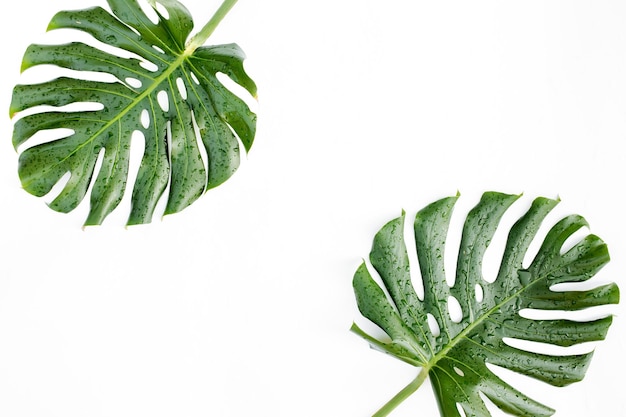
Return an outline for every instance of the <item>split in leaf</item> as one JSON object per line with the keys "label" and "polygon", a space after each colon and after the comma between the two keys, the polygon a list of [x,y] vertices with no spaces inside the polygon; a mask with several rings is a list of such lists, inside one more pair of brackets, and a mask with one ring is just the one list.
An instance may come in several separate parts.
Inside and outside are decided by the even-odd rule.
{"label": "split in leaf", "polygon": [[[493,364],[556,386],[563,386],[582,380],[593,354],[552,355],[527,351],[507,344],[505,338],[536,342],[563,347],[604,339],[612,320],[611,316],[588,321],[558,320],[533,320],[520,316],[521,309],[575,311],[619,302],[619,288],[613,283],[586,290],[565,290],[553,288],[558,284],[580,283],[593,277],[609,260],[608,248],[598,236],[587,235],[567,250],[562,250],[566,240],[588,223],[578,215],[566,216],[552,227],[531,263],[524,268],[524,258],[544,219],[559,201],[538,197],[510,230],[496,280],[490,283],[483,278],[483,257],[503,215],[518,196],[491,192],[484,194],[481,200],[466,217],[457,259],[454,286],[447,285],[444,267],[445,243],[453,209],[459,196],[446,198],[431,204],[417,213],[414,225],[417,256],[424,288],[423,298],[418,297],[411,280],[409,259],[403,235],[405,214],[387,223],[376,235],[370,255],[371,264],[379,275],[386,291],[374,280],[365,262],[356,271],[353,283],[359,311],[388,335],[391,340],[380,340],[367,334],[354,323],[351,329],[377,349],[422,369],[416,378],[373,416],[386,416],[429,377],[443,417],[461,417],[460,408],[467,417],[487,417],[491,415],[481,397],[483,395],[505,412],[515,416],[536,417],[553,415],[554,410],[528,397],[495,375],[486,365]],[[450,300],[456,300],[462,313],[460,320],[450,317]],[[435,319],[439,332],[432,332],[428,322],[429,316]]]}
{"label": "split in leaf", "polygon": [[[194,24],[188,10],[176,0],[148,0],[158,18],[156,24],[144,12],[137,0],[107,0],[111,13],[99,7],[75,11],[63,11],[54,16],[48,29],[72,29],[85,32],[101,43],[131,53],[129,59],[81,42],[58,45],[31,45],[24,55],[22,70],[41,65],[52,65],[81,73],[98,72],[112,75],[116,81],[108,82],[65,76],[38,84],[18,85],[14,88],[10,111],[11,116],[29,109],[14,125],[13,143],[16,149],[26,143],[38,132],[62,128],[71,130],[70,134],[27,148],[20,154],[18,171],[24,189],[35,196],[45,196],[69,172],[69,179],[59,194],[49,205],[56,211],[69,212],[77,207],[91,187],[91,203],[86,225],[98,225],[120,204],[126,188],[131,152],[131,137],[139,131],[145,139],[144,150],[133,189],[128,224],[149,223],[160,198],[168,188],[165,214],[178,213],[197,199],[202,193],[226,181],[240,165],[240,141],[247,152],[252,145],[256,128],[256,116],[244,101],[224,86],[218,78],[218,74],[225,74],[255,97],[256,86],[243,69],[244,52],[236,45],[201,46],[237,0],[226,0],[203,29],[188,40]],[[67,110],[66,105],[99,104],[99,109]]]}

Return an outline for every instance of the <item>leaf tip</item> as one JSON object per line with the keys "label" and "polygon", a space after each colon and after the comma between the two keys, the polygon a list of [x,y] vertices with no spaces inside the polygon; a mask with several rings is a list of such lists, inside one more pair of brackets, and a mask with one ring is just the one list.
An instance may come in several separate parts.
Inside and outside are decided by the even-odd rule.
{"label": "leaf tip", "polygon": [[22,61],[20,68],[20,74],[24,73],[24,72],[32,66],[31,62],[24,58]]}
{"label": "leaf tip", "polygon": [[[620,290],[618,285],[614,283],[608,285],[612,285],[611,291],[609,299],[609,303],[614,304],[616,305],[620,303]],[[611,323],[612,321],[612,317],[616,316],[613,313],[611,316]]]}
{"label": "leaf tip", "polygon": [[46,28],[46,32],[48,32],[57,29],[61,27],[58,23],[58,21],[61,15],[65,13],[64,12],[60,12],[53,16],[53,17]]}

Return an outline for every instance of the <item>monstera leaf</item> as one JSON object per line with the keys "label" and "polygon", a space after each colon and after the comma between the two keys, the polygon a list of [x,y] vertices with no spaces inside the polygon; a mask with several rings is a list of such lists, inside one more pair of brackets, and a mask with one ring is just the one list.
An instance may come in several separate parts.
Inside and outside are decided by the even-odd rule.
{"label": "monstera leaf", "polygon": [[[479,203],[466,217],[458,255],[454,285],[446,284],[443,255],[448,227],[457,197],[446,198],[429,205],[417,214],[414,225],[417,254],[424,290],[423,300],[419,298],[411,281],[409,259],[403,236],[404,215],[389,222],[376,235],[370,255],[371,263],[384,283],[387,295],[372,277],[364,262],[355,273],[353,284],[360,312],[384,331],[391,340],[380,340],[367,334],[355,324],[352,330],[369,341],[372,346],[422,369],[417,378],[374,415],[384,416],[415,391],[426,378],[430,378],[442,417],[460,417],[462,409],[466,416],[486,417],[491,415],[481,397],[481,393],[504,411],[515,416],[539,417],[552,415],[554,411],[521,393],[494,374],[486,364],[497,365],[557,386],[563,386],[582,379],[588,367],[592,354],[554,355],[529,351],[506,344],[505,338],[536,342],[563,347],[604,339],[612,320],[610,316],[590,321],[554,320],[533,320],[520,316],[521,309],[573,311],[618,302],[619,294],[615,283],[588,290],[554,289],[555,284],[582,282],[589,279],[609,261],[607,246],[597,237],[589,234],[569,249],[563,250],[564,243],[574,232],[587,225],[582,217],[575,215],[564,218],[551,228],[534,259],[527,267],[523,265],[524,257],[543,220],[558,201],[539,197],[510,230],[497,278],[491,283],[483,278],[482,267],[483,257],[502,216],[518,196],[486,192]],[[450,305],[460,304],[461,318],[453,321]],[[437,325],[429,326],[429,316]]]}
{"label": "monstera leaf", "polygon": [[[52,20],[48,29],[71,29],[85,32],[97,41],[94,46],[79,42],[57,45],[31,45],[24,55],[22,70],[41,65],[52,65],[71,70],[71,74],[38,84],[18,85],[14,88],[10,114],[31,110],[14,124],[13,144],[17,149],[39,132],[61,128],[70,129],[71,133],[28,148],[19,156],[19,175],[24,189],[37,196],[44,196],[69,172],[69,179],[60,192],[49,205],[54,210],[68,212],[76,208],[91,187],[91,206],[85,225],[100,224],[121,201],[126,187],[131,151],[131,138],[136,131],[142,133],[146,142],[132,193],[131,209],[128,224],[150,223],[157,203],[169,186],[165,214],[178,212],[196,200],[203,192],[224,182],[233,174],[240,162],[240,141],[247,152],[251,148],[255,133],[256,117],[245,103],[218,80],[218,73],[224,74],[243,87],[252,95],[256,95],[256,86],[243,69],[244,52],[236,45],[201,46],[237,0],[226,0],[204,28],[188,41],[194,23],[187,9],[175,0],[148,0],[159,20],[155,24],[135,0],[107,0],[112,13],[98,7],[76,11],[61,11]],[[101,81],[87,75],[94,72],[107,73],[112,81]]]}

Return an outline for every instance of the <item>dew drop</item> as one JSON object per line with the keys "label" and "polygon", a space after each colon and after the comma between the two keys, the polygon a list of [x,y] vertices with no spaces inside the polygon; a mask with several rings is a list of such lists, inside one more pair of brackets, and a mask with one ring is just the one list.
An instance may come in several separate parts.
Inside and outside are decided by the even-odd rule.
{"label": "dew drop", "polygon": [[530,282],[532,275],[530,272],[523,270],[519,270],[518,273],[519,278],[522,285],[528,285]]}

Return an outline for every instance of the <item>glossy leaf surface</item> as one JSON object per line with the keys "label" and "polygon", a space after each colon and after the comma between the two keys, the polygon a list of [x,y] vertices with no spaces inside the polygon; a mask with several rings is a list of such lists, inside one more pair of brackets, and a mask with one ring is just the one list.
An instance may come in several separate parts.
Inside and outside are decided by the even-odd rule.
{"label": "glossy leaf surface", "polygon": [[[99,7],[75,11],[61,11],[52,20],[48,29],[71,29],[85,32],[98,41],[94,45],[78,42],[59,45],[31,45],[24,55],[22,70],[41,65],[51,65],[71,70],[70,74],[37,84],[18,85],[14,88],[10,112],[12,116],[28,109],[14,125],[13,143],[16,148],[27,146],[19,158],[19,175],[24,189],[35,196],[44,196],[69,172],[69,179],[49,207],[66,213],[77,207],[91,187],[90,210],[85,225],[100,224],[120,203],[127,185],[131,150],[140,147],[130,139],[139,131],[144,139],[143,152],[132,192],[131,209],[128,224],[150,223],[159,198],[167,191],[165,214],[179,212],[198,198],[203,192],[226,181],[240,164],[240,141],[247,152],[252,145],[256,128],[256,116],[243,101],[224,86],[216,76],[221,72],[255,96],[256,86],[243,69],[244,53],[236,44],[197,47],[186,42],[194,26],[187,8],[173,0],[150,1],[159,22],[154,23],[135,0],[108,0],[111,12]],[[37,133],[59,128],[70,129],[71,133],[28,147],[30,141]],[[93,72],[109,74],[112,81],[93,80],[84,75]],[[86,103],[99,106],[97,110],[85,107]]]}
{"label": "glossy leaf surface", "polygon": [[[554,290],[556,284],[578,283],[588,280],[610,260],[606,244],[597,236],[587,235],[565,251],[562,247],[571,234],[588,225],[582,217],[573,215],[564,218],[551,228],[529,266],[523,266],[524,257],[543,220],[556,204],[555,200],[538,198],[510,230],[496,279],[491,283],[483,278],[483,258],[503,214],[519,196],[487,192],[466,217],[458,254],[454,285],[447,285],[444,264],[445,244],[452,212],[458,196],[442,199],[418,212],[414,225],[417,254],[424,290],[423,300],[418,297],[411,279],[409,260],[403,234],[405,214],[387,223],[376,235],[370,255],[371,264],[379,275],[386,291],[374,280],[365,262],[356,271],[353,282],[359,311],[388,335],[391,340],[380,340],[369,335],[354,324],[352,330],[367,340],[375,348],[422,369],[424,377],[430,379],[442,417],[461,417],[460,407],[467,417],[486,417],[491,415],[480,394],[511,415],[533,417],[553,415],[554,410],[530,398],[501,379],[488,368],[487,364],[497,365],[556,386],[564,386],[583,379],[593,353],[556,355],[532,352],[514,347],[506,342],[507,338],[565,347],[604,339],[612,320],[611,316],[587,321],[559,320],[533,320],[520,316],[521,309],[574,311],[619,302],[619,292],[615,283],[584,290]],[[420,385],[410,386],[375,416],[386,415]],[[450,301],[455,299],[461,307],[461,319],[452,320]],[[428,322],[429,314],[437,321],[433,332]]]}

